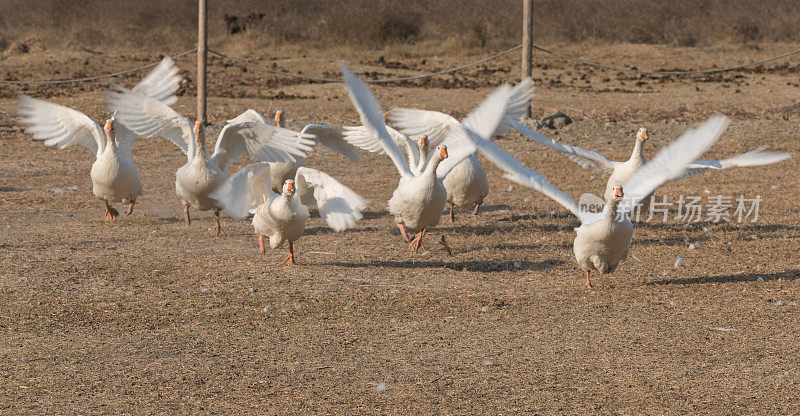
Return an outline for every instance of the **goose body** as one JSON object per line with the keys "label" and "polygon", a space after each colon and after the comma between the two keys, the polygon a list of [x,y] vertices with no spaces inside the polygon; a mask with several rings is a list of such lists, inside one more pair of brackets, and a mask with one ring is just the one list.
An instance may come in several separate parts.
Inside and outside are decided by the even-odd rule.
{"label": "goose body", "polygon": [[321,171],[304,167],[298,168],[295,177],[284,182],[281,193],[277,193],[272,190],[270,167],[268,163],[261,162],[249,165],[230,177],[224,185],[212,192],[211,197],[224,211],[234,218],[243,219],[253,212],[252,224],[255,232],[259,237],[260,254],[265,254],[265,237],[269,238],[270,248],[280,248],[288,241],[289,251],[284,263],[295,264],[294,244],[303,234],[309,215],[308,204],[317,207],[321,217],[334,231],[339,232],[352,227],[362,216],[361,212],[366,208],[367,202],[350,189]]}
{"label": "goose body", "polygon": [[418,176],[406,177],[401,178],[388,204],[389,211],[395,218],[395,222],[406,227],[419,230],[437,225],[447,201],[447,192],[442,182],[436,177],[436,168],[445,156],[441,155],[434,158],[432,163]]}
{"label": "goose body", "polygon": [[581,269],[586,272],[586,285],[591,288],[590,275],[593,270],[602,275],[614,272],[621,262],[627,257],[633,234],[633,227],[628,217],[632,208],[664,182],[678,177],[692,161],[703,153],[717,140],[724,130],[728,119],[723,116],[714,116],[697,128],[687,131],[680,138],[663,149],[653,160],[637,169],[622,186],[618,185],[613,188],[613,194],[607,200],[602,212],[598,213],[583,211],[571,198],[555,187],[535,171],[526,168],[511,155],[498,148],[494,143],[470,136],[480,151],[505,172],[506,178],[535,190],[551,198],[572,212],[581,222],[581,226],[577,228],[573,246],[575,259]]}
{"label": "goose body", "polygon": [[[90,172],[93,194],[105,203],[106,212],[104,220],[115,220],[119,213],[110,205],[121,202],[129,205],[125,215],[131,214],[135,203],[142,193],[142,184],[133,160],[132,143],[137,137],[113,116],[102,127],[83,113],[67,107],[32,98],[21,94],[18,101],[21,122],[27,126],[26,131],[33,135],[34,139],[44,141],[46,145],[53,145],[63,148],[76,144],[80,144],[90,150],[96,156]],[[174,92],[178,89],[180,80],[177,69],[171,59],[167,57],[131,90],[160,103],[171,103],[175,101]]]}
{"label": "goose body", "polygon": [[478,161],[477,154],[473,154],[462,162],[455,166],[451,172],[444,178],[443,184],[447,191],[447,202],[453,206],[466,207],[476,207],[476,213],[478,207],[482,204],[484,199],[489,194],[489,187],[488,178],[484,169]]}

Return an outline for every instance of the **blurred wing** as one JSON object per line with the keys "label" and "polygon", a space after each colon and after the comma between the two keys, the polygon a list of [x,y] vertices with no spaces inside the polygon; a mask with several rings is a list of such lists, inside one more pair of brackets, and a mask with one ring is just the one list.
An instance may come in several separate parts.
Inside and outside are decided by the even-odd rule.
{"label": "blurred wing", "polygon": [[726,128],[728,121],[727,117],[720,114],[709,119],[697,128],[688,130],[680,137],[662,150],[650,161],[635,172],[623,186],[624,198],[620,206],[620,210],[628,211],[665,182],[677,177],[697,158],[713,145]]}
{"label": "blurred wing", "polygon": [[518,122],[527,115],[527,111],[533,94],[533,82],[530,78],[526,78],[510,90],[505,113],[502,120],[492,135],[502,135],[511,130],[515,129]]}
{"label": "blurred wing", "polygon": [[326,125],[310,124],[304,127],[301,131],[301,134],[310,134],[316,136],[317,142],[334,151],[343,155],[353,161],[360,161],[362,157],[353,145],[344,140],[342,133],[336,129]]}
{"label": "blurred wing", "polygon": [[339,232],[352,227],[362,216],[361,211],[365,210],[368,202],[347,187],[328,175],[318,170],[304,167],[299,167],[295,179],[301,199],[311,194],[316,203],[320,215],[333,230]]}
{"label": "blurred wing", "polygon": [[554,150],[559,152],[580,166],[585,169],[590,168],[601,171],[612,172],[617,162],[612,162],[600,154],[594,151],[584,149],[579,147],[562,144],[544,136],[536,131],[525,126],[520,123],[516,123],[515,127],[521,134]]}
{"label": "blurred wing", "polygon": [[776,163],[791,158],[791,154],[785,153],[770,152],[764,151],[768,146],[760,146],[759,148],[735,157],[722,160],[697,160],[690,164],[682,174],[673,180],[676,181],[683,179],[712,170],[724,169],[735,167],[743,167],[758,166]]}
{"label": "blurred wing", "polygon": [[[368,127],[374,133],[387,155],[391,158],[402,177],[409,177],[413,175],[401,152],[390,136],[387,130],[380,106],[372,93],[364,83],[341,62],[340,64],[344,80],[351,100],[359,114],[362,124]],[[359,145],[351,142],[351,144]]]}
{"label": "blurred wing", "polygon": [[157,65],[155,69],[139,82],[132,90],[146,96],[156,99],[166,105],[173,105],[178,99],[173,95],[180,87],[181,78],[178,74],[179,70],[174,64],[173,60],[167,56]]}
{"label": "blurred wing", "polygon": [[123,158],[132,161],[133,159],[132,146],[134,141],[138,136],[127,128],[123,123],[116,122],[114,115],[111,119],[115,120],[114,126],[115,138],[118,148]]}
{"label": "blurred wing", "polygon": [[402,108],[394,108],[388,113],[389,121],[404,134],[411,137],[418,137],[427,134],[430,147],[434,148],[444,141],[447,136],[459,125],[459,121],[451,116],[437,111],[430,111]]}
{"label": "blurred wing", "polygon": [[101,127],[82,112],[63,106],[36,99],[26,95],[20,95],[18,99],[18,111],[21,123],[26,126],[25,132],[32,135],[35,140],[41,140],[48,146],[56,146],[61,149],[77,144],[86,147],[97,157],[105,146],[105,136]]}
{"label": "blurred wing", "polygon": [[535,171],[525,168],[516,158],[497,147],[495,143],[475,135],[470,135],[479,151],[501,169],[505,172],[505,177],[521,185],[528,187],[549,197],[565,207],[583,221],[585,214],[571,198],[549,183],[545,178]]}
{"label": "blurred wing", "polygon": [[263,161],[246,166],[233,175],[224,183],[208,196],[216,201],[216,206],[235,219],[244,219],[248,217],[251,209],[270,200],[277,195],[272,190],[268,164]]}
{"label": "blurred wing", "polygon": [[502,85],[491,94],[457,126],[443,143],[448,146],[448,158],[441,162],[436,170],[437,176],[441,179],[445,177],[450,170],[477,150],[474,145],[472,135],[485,140],[491,140],[495,131],[503,119],[511,89],[508,85]]}
{"label": "blurred wing", "polygon": [[227,120],[228,123],[248,122],[261,123],[268,125],[270,125],[269,121],[262,115],[253,109],[249,109],[233,119]]}
{"label": "blurred wing", "polygon": [[216,142],[213,157],[217,158],[218,166],[222,169],[226,169],[229,164],[237,159],[246,152],[255,159],[267,162],[296,161],[295,155],[302,158],[313,148],[313,135],[304,134],[258,122],[237,122],[227,124],[220,133]]}
{"label": "blurred wing", "polygon": [[110,83],[115,90],[107,90],[109,108],[116,112],[115,117],[137,135],[149,138],[163,136],[177,145],[190,161],[194,157],[195,147],[194,135],[191,122],[185,117],[178,113],[170,107],[157,100],[120,86],[114,83]]}

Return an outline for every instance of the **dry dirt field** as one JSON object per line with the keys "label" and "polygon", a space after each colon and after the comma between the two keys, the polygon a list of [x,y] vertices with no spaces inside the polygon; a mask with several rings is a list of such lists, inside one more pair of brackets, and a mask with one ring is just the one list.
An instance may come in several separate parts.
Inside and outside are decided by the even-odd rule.
{"label": "dry dirt field", "polygon": [[[412,255],[397,233],[385,205],[398,180],[388,157],[369,154],[356,165],[324,149],[307,159],[372,201],[363,221],[347,232],[335,234],[316,216],[297,245],[298,267],[279,266],[285,250],[275,250],[260,258],[251,224],[224,218],[226,237],[212,237],[213,214],[196,212],[191,228],[186,229],[174,190],[174,174],[185,158],[171,143],[161,139],[136,141],[134,150],[145,188],[134,216],[104,223],[102,204],[91,194],[91,156],[84,148],[52,149],[31,140],[16,125],[15,95],[22,92],[80,109],[96,120],[105,120],[104,82],[0,90],[0,414],[796,414],[800,408],[800,268],[800,208],[798,183],[799,57],[714,76],[651,77],[577,67],[537,54],[535,112],[539,117],[563,110],[576,122],[549,135],[558,140],[594,149],[617,161],[628,157],[636,128],[650,127],[649,155],[707,116],[721,111],[732,118],[731,127],[706,156],[719,159],[766,144],[775,150],[791,152],[795,158],[773,166],[711,173],[661,187],[658,195],[759,195],[763,198],[758,224],[686,224],[673,219],[637,226],[630,257],[611,278],[595,278],[595,290],[587,291],[570,249],[577,221],[548,199],[506,181],[495,167],[486,163],[492,190],[479,217],[460,210],[455,225],[444,221],[429,234],[426,254]],[[311,122],[351,126],[358,119],[341,84],[309,84],[210,59],[210,121],[219,122],[251,107],[264,113],[284,108],[294,129]],[[404,106],[440,110],[462,117],[497,84],[518,77],[517,53],[452,76],[372,88],[385,108]],[[791,50],[791,45],[763,45],[759,50],[735,46],[678,49],[650,46],[577,47],[565,51],[597,60],[646,68],[686,69],[735,64]],[[7,57],[0,65],[0,79],[37,80],[109,73],[158,60],[156,55],[50,51]],[[346,58],[359,73],[380,77],[428,72],[466,62],[475,57],[282,56],[264,54],[260,63],[306,74],[335,76],[335,59]],[[514,133],[497,141],[575,198],[585,191],[600,193],[606,181]],[[189,81],[176,108],[192,116],[194,83]],[[195,79],[193,56],[176,61],[190,79]],[[449,257],[435,242],[445,234],[455,252]],[[132,86],[142,73],[116,80]]]}

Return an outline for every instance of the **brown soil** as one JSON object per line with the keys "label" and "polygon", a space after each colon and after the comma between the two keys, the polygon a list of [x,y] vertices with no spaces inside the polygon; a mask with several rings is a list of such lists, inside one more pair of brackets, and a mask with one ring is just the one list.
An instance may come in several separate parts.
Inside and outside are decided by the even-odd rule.
{"label": "brown soil", "polygon": [[[309,156],[308,165],[324,170],[372,201],[365,217],[354,229],[337,235],[315,216],[297,245],[298,267],[279,266],[284,249],[260,257],[250,223],[224,219],[227,237],[212,237],[213,215],[195,212],[196,222],[187,230],[174,191],[174,173],[184,161],[181,153],[165,140],[137,140],[134,150],[146,190],[132,217],[104,224],[102,204],[90,192],[91,155],[82,148],[49,149],[17,130],[14,96],[21,91],[80,109],[96,120],[104,119],[103,82],[50,87],[0,88],[0,276],[0,411],[4,414],[534,414],[596,413],[635,414],[792,414],[800,407],[800,306],[799,223],[797,137],[798,58],[714,77],[635,77],[610,71],[593,71],[538,57],[536,116],[563,111],[576,121],[551,136],[597,150],[614,160],[628,157],[634,132],[642,124],[653,131],[649,154],[706,116],[720,111],[732,117],[731,127],[707,157],[722,158],[765,144],[796,157],[774,166],[718,172],[663,186],[658,194],[760,195],[763,199],[758,224],[644,224],[636,228],[631,257],[611,277],[595,279],[595,289],[587,292],[570,248],[577,222],[551,201],[507,181],[487,162],[492,190],[479,217],[460,210],[456,225],[443,222],[427,238],[428,253],[414,256],[401,240],[385,207],[398,178],[387,157],[372,155],[355,165],[324,149]],[[313,121],[337,126],[357,121],[342,85],[299,83],[211,59],[209,106],[213,123],[236,115],[249,107],[267,113],[283,107],[295,129]],[[384,106],[422,107],[464,116],[495,84],[517,77],[515,56],[434,81],[373,88]],[[127,68],[156,60],[157,56],[100,56],[88,53],[19,55],[5,59],[0,79],[46,79],[93,75]],[[594,59],[636,62],[640,68],[694,68],[749,60],[782,49],[778,46],[756,53],[741,49],[670,50],[659,47],[574,48]],[[605,180],[511,133],[498,141],[573,197],[602,190]],[[393,76],[449,67],[468,58],[418,58],[348,57],[358,71]],[[316,75],[335,74],[335,63],[321,58],[275,59],[276,67]],[[192,115],[191,81],[176,108]],[[444,234],[455,251],[452,257],[439,250],[439,237]],[[190,57],[178,62],[194,79]],[[117,80],[130,86],[141,74]]]}

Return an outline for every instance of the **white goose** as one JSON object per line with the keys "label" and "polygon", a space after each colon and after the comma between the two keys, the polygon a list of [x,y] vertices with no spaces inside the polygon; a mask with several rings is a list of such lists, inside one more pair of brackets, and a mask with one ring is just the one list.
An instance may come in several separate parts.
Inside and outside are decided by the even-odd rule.
{"label": "white goose", "polygon": [[[119,202],[129,205],[124,216],[131,215],[136,201],[142,193],[142,185],[133,159],[132,144],[137,137],[121,124],[117,123],[114,116],[106,121],[103,128],[83,113],[67,107],[32,98],[26,95],[20,95],[18,100],[21,123],[27,126],[25,131],[32,135],[35,140],[42,140],[46,145],[64,148],[77,144],[84,146],[94,154],[96,159],[91,168],[91,176],[94,195],[105,203],[106,212],[103,220],[108,221],[115,220],[120,213],[110,205]],[[132,89],[155,100],[170,104],[176,100],[173,94],[179,88],[180,78],[172,60],[166,56],[156,68]]]}
{"label": "white goose", "polygon": [[602,275],[614,272],[620,262],[626,258],[633,233],[633,227],[628,217],[632,207],[662,184],[681,175],[688,166],[717,140],[727,126],[727,117],[716,115],[695,129],[688,130],[677,140],[659,152],[655,158],[635,171],[622,186],[614,185],[612,196],[606,200],[606,204],[601,214],[582,211],[574,201],[536,172],[522,166],[520,162],[488,140],[475,140],[478,150],[504,171],[506,178],[535,190],[555,200],[576,215],[582,223],[577,229],[573,249],[578,264],[586,273],[586,286],[591,287],[590,274],[593,270]]}
{"label": "white goose", "polygon": [[[493,93],[457,127],[427,160],[421,172],[415,174],[388,132],[380,106],[366,85],[342,63],[341,68],[349,96],[359,114],[361,121],[372,133],[358,139],[345,138],[355,145],[371,152],[386,153],[394,163],[401,177],[399,183],[388,204],[390,213],[394,215],[396,224],[404,238],[408,241],[407,228],[419,229],[418,233],[409,245],[415,252],[424,248],[422,242],[427,228],[438,224],[446,202],[446,191],[441,181],[452,168],[476,150],[467,137],[471,135],[489,136],[503,119],[511,87],[503,85]],[[406,137],[408,152],[413,152],[414,144]],[[448,148],[454,149],[453,154],[448,155]]]}
{"label": "white goose", "polygon": [[234,218],[246,219],[250,212],[254,212],[252,223],[259,238],[260,254],[265,255],[265,236],[269,237],[271,249],[279,248],[288,241],[288,253],[283,263],[296,264],[293,244],[303,234],[309,214],[308,205],[316,205],[321,217],[334,231],[339,232],[352,227],[362,216],[361,212],[366,208],[367,202],[354,192],[323,172],[311,168],[299,167],[293,179],[289,179],[284,182],[281,193],[272,192],[270,165],[263,162],[250,164],[232,176],[229,180],[210,195],[224,211]]}
{"label": "white goose", "polygon": [[313,143],[309,134],[302,134],[266,124],[250,122],[228,122],[218,136],[213,155],[208,157],[205,146],[205,127],[201,121],[194,122],[194,129],[190,121],[167,105],[112,83],[116,91],[108,91],[110,108],[116,111],[120,121],[137,134],[149,138],[163,136],[176,144],[187,157],[187,163],[176,172],[176,193],[184,205],[184,210],[187,227],[191,222],[189,211],[190,206],[203,211],[214,209],[216,222],[214,232],[217,236],[222,233],[219,214],[220,209],[208,195],[225,181],[228,175],[228,165],[245,153],[258,160],[265,161],[295,160],[295,156],[303,157]]}
{"label": "white goose", "polygon": [[[617,184],[626,182],[646,161],[643,153],[644,143],[649,139],[649,132],[647,128],[640,128],[637,132],[634,148],[630,159],[624,162],[613,162],[596,152],[575,146],[566,145],[555,141],[517,122],[516,129],[525,136],[563,154],[584,169],[593,168],[598,171],[611,172],[603,197],[607,199],[611,197]],[[684,171],[672,180],[676,181],[709,171],[737,167],[760,166],[779,162],[792,157],[787,153],[765,152],[766,146],[762,146],[754,150],[732,158],[721,160],[697,160],[687,165]],[[650,199],[649,195],[641,201],[641,211],[646,213],[649,209]]]}
{"label": "white goose", "polygon": [[[300,132],[304,134],[310,134],[315,136],[315,141],[314,146],[321,144],[355,162],[360,161],[362,157],[354,147],[344,140],[342,134],[336,129],[327,125],[313,124],[308,124]],[[270,162],[270,170],[272,177],[273,190],[280,193],[282,184],[288,179],[293,178],[298,167],[305,166],[305,160],[301,157],[297,157],[295,161]],[[268,125],[270,124],[265,117],[253,110],[249,110],[233,120],[240,121],[247,121],[261,123]],[[274,119],[275,125],[282,128],[286,128],[286,116],[284,111],[280,109],[276,111]]]}
{"label": "white goose", "polygon": [[[489,191],[489,185],[485,170],[480,164],[476,152],[454,167],[450,173],[444,178],[443,183],[447,192],[447,201],[450,205],[449,220],[455,222],[454,206],[474,208],[473,215],[477,215],[481,204]],[[409,136],[423,135],[429,138],[434,145],[442,141],[460,122],[452,116],[440,112],[402,108],[391,109],[388,117],[394,126],[399,128],[401,132]],[[525,113],[534,86],[530,79],[525,79],[512,88],[504,120],[492,135],[501,135],[514,128],[512,121],[519,120]]]}

